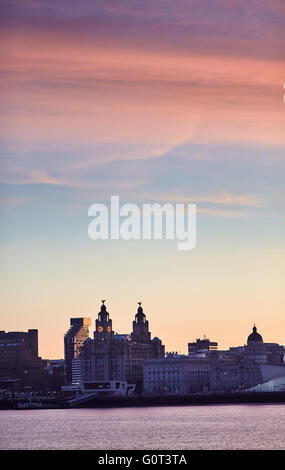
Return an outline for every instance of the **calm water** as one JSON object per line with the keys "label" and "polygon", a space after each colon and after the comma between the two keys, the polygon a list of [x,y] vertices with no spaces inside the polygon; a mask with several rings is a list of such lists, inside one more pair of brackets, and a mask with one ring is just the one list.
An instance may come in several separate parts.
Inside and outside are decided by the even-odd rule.
{"label": "calm water", "polygon": [[169,449],[285,449],[285,405],[273,404],[271,405],[240,405],[161,407],[98,409],[46,410],[10,410],[0,411],[0,449],[100,449],[104,450],[119,449]]}

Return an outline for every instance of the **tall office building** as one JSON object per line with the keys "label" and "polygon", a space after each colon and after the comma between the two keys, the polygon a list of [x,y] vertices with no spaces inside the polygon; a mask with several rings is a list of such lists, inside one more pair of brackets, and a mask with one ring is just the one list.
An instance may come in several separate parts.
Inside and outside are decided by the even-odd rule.
{"label": "tall office building", "polygon": [[[81,317],[83,318],[70,318],[70,327],[64,337],[64,344],[65,366],[65,379],[67,384],[72,384],[72,369],[74,370],[73,360],[78,359],[83,346],[85,342],[89,336],[89,327],[91,324],[91,318]],[[78,377],[78,370],[77,375]]]}

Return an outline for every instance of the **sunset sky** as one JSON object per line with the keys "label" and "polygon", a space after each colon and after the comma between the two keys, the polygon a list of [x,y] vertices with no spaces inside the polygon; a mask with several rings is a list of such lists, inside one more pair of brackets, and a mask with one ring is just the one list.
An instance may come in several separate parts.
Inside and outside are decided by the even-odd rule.
{"label": "sunset sky", "polygon": [[[0,0],[1,68],[0,124],[1,140],[0,204],[1,218],[1,330],[14,331],[39,330],[39,353],[44,358],[63,358],[63,334],[69,327],[69,317],[92,316],[91,337],[102,298],[105,302],[117,333],[130,333],[138,301],[142,302],[153,336],[160,336],[168,351],[187,352],[187,343],[205,335],[225,348],[244,344],[254,323],[266,342],[285,343],[285,183],[285,105],[283,99],[285,76],[285,4],[283,0],[51,0]],[[119,195],[122,203],[197,203],[197,245],[194,251],[176,251],[176,241],[96,241],[88,239],[88,208],[93,203],[109,203],[111,195]]]}

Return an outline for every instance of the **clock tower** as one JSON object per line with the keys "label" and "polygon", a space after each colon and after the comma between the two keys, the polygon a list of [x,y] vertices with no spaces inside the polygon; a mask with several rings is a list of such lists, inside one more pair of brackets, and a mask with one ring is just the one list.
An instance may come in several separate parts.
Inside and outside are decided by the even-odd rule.
{"label": "clock tower", "polygon": [[148,322],[141,306],[141,302],[138,302],[139,306],[137,312],[135,316],[135,320],[133,322],[133,331],[131,335],[132,341],[139,343],[149,343],[151,340],[151,334],[149,331],[149,327]]}
{"label": "clock tower", "polygon": [[113,338],[112,321],[109,317],[109,313],[107,312],[105,304],[105,300],[102,300],[101,310],[98,314],[98,319],[96,319],[96,330],[94,333],[94,339],[98,341],[100,341],[109,340]]}

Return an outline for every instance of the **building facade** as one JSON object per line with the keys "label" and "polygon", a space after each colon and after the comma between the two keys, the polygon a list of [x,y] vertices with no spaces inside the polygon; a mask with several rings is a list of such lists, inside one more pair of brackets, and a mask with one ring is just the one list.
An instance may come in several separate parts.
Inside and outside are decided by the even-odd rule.
{"label": "building facade", "polygon": [[171,353],[164,358],[156,359],[146,359],[143,364],[144,378],[144,395],[181,395],[209,391],[210,383],[210,361],[206,354],[198,354],[195,356],[180,355]]}

